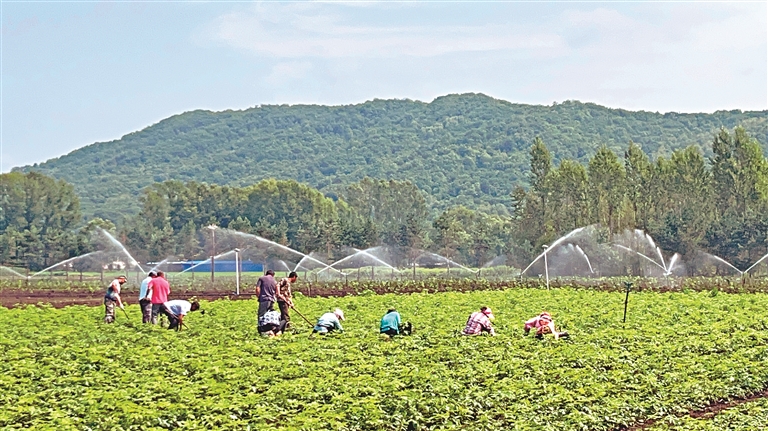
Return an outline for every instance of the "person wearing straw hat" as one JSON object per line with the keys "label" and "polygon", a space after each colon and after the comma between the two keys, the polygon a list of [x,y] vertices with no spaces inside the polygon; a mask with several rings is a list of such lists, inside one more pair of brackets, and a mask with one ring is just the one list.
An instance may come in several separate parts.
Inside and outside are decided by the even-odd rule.
{"label": "person wearing straw hat", "polygon": [[115,320],[115,305],[124,310],[124,306],[120,298],[121,287],[127,280],[126,275],[120,275],[110,283],[107,289],[104,300],[105,308],[105,314],[104,323],[113,323]]}
{"label": "person wearing straw hat", "polygon": [[470,315],[462,332],[463,335],[480,335],[487,332],[490,336],[495,336],[495,332],[491,322],[494,318],[491,308],[483,306],[479,311],[474,312]]}
{"label": "person wearing straw hat", "polygon": [[544,310],[542,313],[524,322],[524,334],[527,336],[533,328],[535,331],[537,339],[543,339],[544,335],[549,333],[553,334],[555,339],[566,338],[570,335],[566,332],[556,332],[555,325],[553,319],[550,313]]}
{"label": "person wearing straw hat", "polygon": [[313,330],[312,334],[319,333],[322,335],[327,334],[336,330],[342,332],[344,331],[340,321],[345,320],[344,314],[342,310],[337,307],[331,314],[331,312],[323,314],[319,319]]}

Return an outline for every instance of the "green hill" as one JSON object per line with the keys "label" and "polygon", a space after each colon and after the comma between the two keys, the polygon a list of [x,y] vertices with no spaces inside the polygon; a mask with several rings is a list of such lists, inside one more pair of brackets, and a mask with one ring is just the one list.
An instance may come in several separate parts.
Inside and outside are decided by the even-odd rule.
{"label": "green hill", "polygon": [[84,215],[114,219],[137,211],[139,190],[153,182],[173,179],[245,186],[267,177],[299,180],[333,196],[345,185],[367,177],[410,180],[429,195],[429,204],[438,210],[456,203],[497,213],[505,213],[513,186],[526,183],[531,142],[539,135],[558,161],[567,158],[585,162],[604,143],[621,155],[631,139],[652,156],[669,154],[673,150],[696,143],[709,155],[714,132],[721,127],[731,128],[741,125],[764,146],[768,143],[768,111],[719,111],[713,114],[692,114],[635,112],[570,101],[549,106],[515,104],[479,94],[441,96],[430,103],[407,100],[375,100],[356,105],[340,106],[297,105],[261,106],[241,111],[194,111],[177,115],[115,141],[93,144],[42,164],[17,168],[23,171],[35,170],[73,184],[82,201]]}

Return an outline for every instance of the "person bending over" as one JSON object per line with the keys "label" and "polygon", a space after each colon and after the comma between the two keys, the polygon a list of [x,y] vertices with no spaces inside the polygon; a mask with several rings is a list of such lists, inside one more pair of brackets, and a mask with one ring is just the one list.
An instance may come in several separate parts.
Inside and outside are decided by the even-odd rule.
{"label": "person bending over", "polygon": [[190,312],[197,311],[200,307],[198,301],[191,302],[184,300],[172,300],[164,303],[164,307],[161,309],[161,313],[166,315],[169,320],[169,325],[168,329],[172,329],[181,330],[184,317]]}
{"label": "person bending over", "polygon": [[491,322],[494,318],[491,309],[488,307],[483,307],[478,311],[472,313],[469,317],[462,333],[464,335],[479,335],[485,333],[495,336],[495,332]]}
{"label": "person bending over", "polygon": [[388,310],[381,320],[380,325],[380,334],[388,335],[391,338],[397,335],[410,335],[412,331],[412,326],[410,322],[401,323],[401,315],[393,308]]}
{"label": "person bending over", "polygon": [[269,310],[258,319],[258,330],[261,335],[267,337],[273,337],[281,335],[285,330],[287,322],[281,319],[281,313],[275,310]]}
{"label": "person bending over", "polygon": [[533,328],[535,329],[536,339],[543,339],[544,335],[549,333],[553,334],[555,339],[566,338],[570,335],[566,331],[560,332],[556,331],[553,319],[549,312],[544,311],[540,314],[524,322],[524,334],[527,336]]}
{"label": "person bending over", "polygon": [[343,311],[337,307],[331,314],[331,312],[323,314],[319,319],[313,330],[312,334],[319,333],[322,335],[327,334],[336,330],[343,332],[343,329],[340,322],[341,321],[345,320]]}
{"label": "person bending over", "polygon": [[110,283],[107,289],[104,300],[105,308],[105,314],[104,323],[113,323],[115,320],[115,306],[116,306],[124,310],[124,306],[121,300],[120,291],[121,293],[121,287],[127,280],[126,276],[120,275]]}

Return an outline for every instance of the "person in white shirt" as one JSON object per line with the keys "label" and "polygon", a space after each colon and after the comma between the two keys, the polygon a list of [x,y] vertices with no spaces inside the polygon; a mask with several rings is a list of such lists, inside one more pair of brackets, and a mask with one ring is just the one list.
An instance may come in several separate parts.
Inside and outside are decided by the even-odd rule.
{"label": "person in white shirt", "polygon": [[345,320],[344,314],[342,310],[337,307],[331,314],[331,312],[323,314],[319,319],[313,330],[312,334],[319,333],[323,335],[327,334],[336,330],[344,332],[340,322],[341,321]]}
{"label": "person in white shirt", "polygon": [[146,298],[149,283],[153,278],[157,277],[157,273],[154,271],[150,271],[147,276],[142,282],[140,286],[139,299],[139,303],[141,308],[142,314],[142,323],[151,323],[151,317],[152,305],[151,300]]}
{"label": "person in white shirt", "polygon": [[164,303],[164,308],[161,312],[169,318],[169,325],[168,329],[173,329],[180,330],[183,325],[183,318],[190,312],[198,310],[200,307],[198,301],[191,302],[184,300],[172,300]]}

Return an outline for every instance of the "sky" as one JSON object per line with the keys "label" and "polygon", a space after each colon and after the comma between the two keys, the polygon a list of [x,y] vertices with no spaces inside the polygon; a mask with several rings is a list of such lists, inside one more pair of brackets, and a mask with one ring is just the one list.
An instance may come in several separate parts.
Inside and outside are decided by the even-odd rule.
{"label": "sky", "polygon": [[717,110],[768,110],[768,2],[653,2],[419,1],[355,2],[121,1],[5,1],[0,2],[0,172],[58,157],[92,143],[114,140],[176,114],[197,109],[215,110],[244,109],[263,104],[355,104],[374,99],[406,98],[428,102],[445,94],[476,92],[513,102],[546,105],[571,99],[597,103],[608,107],[657,112],[713,112]]}

